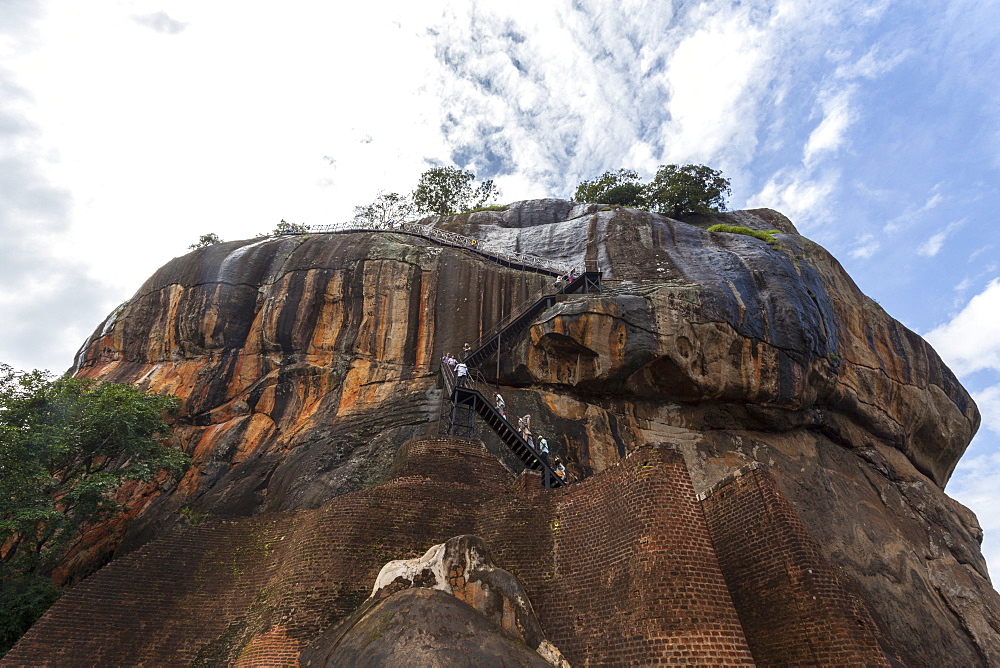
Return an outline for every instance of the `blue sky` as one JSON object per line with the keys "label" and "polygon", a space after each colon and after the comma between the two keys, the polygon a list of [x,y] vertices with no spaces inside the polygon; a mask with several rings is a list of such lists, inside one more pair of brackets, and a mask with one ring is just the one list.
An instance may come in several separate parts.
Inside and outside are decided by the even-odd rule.
{"label": "blue sky", "polygon": [[118,0],[0,0],[0,303],[7,316],[0,334],[0,362],[65,371],[86,334],[154,270],[209,230],[233,240],[271,229],[278,220],[319,224],[343,220],[382,190],[408,192],[428,165],[456,163],[500,184],[505,200],[570,195],[579,181],[622,166],[650,176],[659,164],[697,162],[719,168],[733,181],[732,207],[765,206],[784,212],[807,235],[834,253],[861,287],[893,316],[931,341],[979,402],[985,422],[946,491],[975,510],[988,535],[983,549],[994,565],[1000,560],[1000,355],[1000,234],[998,230],[1000,141],[1000,3],[965,0],[913,2],[834,0],[707,3],[622,1],[394,2],[352,6],[291,0],[285,3]]}

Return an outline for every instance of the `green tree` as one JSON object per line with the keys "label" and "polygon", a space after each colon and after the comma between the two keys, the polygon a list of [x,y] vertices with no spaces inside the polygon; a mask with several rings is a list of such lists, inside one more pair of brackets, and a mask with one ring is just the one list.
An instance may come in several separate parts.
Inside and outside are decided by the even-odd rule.
{"label": "green tree", "polygon": [[417,186],[412,195],[413,202],[418,212],[446,215],[478,208],[499,197],[500,191],[491,179],[474,188],[473,183],[476,177],[473,172],[453,167],[439,167],[427,170],[421,175]]}
{"label": "green tree", "polygon": [[392,192],[388,193],[380,192],[373,203],[363,206],[354,207],[354,220],[375,224],[386,225],[391,222],[401,222],[409,220],[414,216],[416,209],[409,196]]}
{"label": "green tree", "polygon": [[271,236],[280,236],[286,234],[303,234],[308,232],[309,230],[308,226],[304,224],[288,223],[283,218],[276,226],[276,228],[271,232]]}
{"label": "green tree", "polygon": [[216,233],[208,233],[200,236],[198,242],[187,247],[192,250],[220,243],[223,241]]}
{"label": "green tree", "polygon": [[166,420],[178,405],[175,397],[149,394],[127,385],[64,377],[53,380],[46,371],[19,372],[0,363],[0,611],[0,653],[4,653],[59,594],[48,578],[52,567],[84,527],[115,517],[125,509],[112,493],[126,480],[151,481],[179,476],[187,466],[188,456],[162,442],[171,429]]}
{"label": "green tree", "polygon": [[584,181],[579,184],[573,197],[573,201],[616,205],[645,208],[644,187],[637,172],[626,169],[619,169],[615,171],[608,171],[599,177],[590,181]]}
{"label": "green tree", "polygon": [[720,172],[704,165],[689,164],[681,166],[671,165],[660,166],[652,181],[646,186],[644,197],[649,210],[675,218],[698,213],[708,213],[723,210],[726,205],[726,198],[731,192],[729,180],[723,177]]}

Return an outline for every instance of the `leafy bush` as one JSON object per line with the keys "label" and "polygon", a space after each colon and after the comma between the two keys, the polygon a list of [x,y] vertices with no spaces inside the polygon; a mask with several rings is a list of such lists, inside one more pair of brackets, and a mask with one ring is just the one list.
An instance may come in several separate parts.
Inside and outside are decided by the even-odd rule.
{"label": "leafy bush", "polygon": [[661,213],[676,218],[692,214],[715,212],[725,209],[725,198],[731,192],[729,181],[718,171],[703,165],[661,165],[650,184],[643,184],[636,171],[624,169],[606,172],[597,179],[580,182],[573,197],[575,201],[634,207]]}
{"label": "leafy bush", "polygon": [[163,475],[177,477],[186,469],[189,456],[161,442],[171,429],[165,418],[176,409],[178,402],[174,397],[148,394],[128,385],[65,377],[53,380],[46,371],[19,372],[0,363],[0,585],[2,591],[0,637],[10,644],[56,599],[53,587],[44,584],[51,570],[83,527],[111,519],[125,510],[112,494],[125,480],[152,481]]}
{"label": "leafy bush", "polygon": [[223,241],[216,233],[208,233],[200,236],[198,242],[187,247],[192,250],[220,243]]}
{"label": "leafy bush", "polygon": [[653,180],[645,187],[644,198],[650,210],[676,218],[697,213],[709,213],[724,210],[726,203],[725,198],[731,192],[729,181],[718,171],[703,165],[690,164],[682,166],[672,165],[660,166]]}
{"label": "leafy bush", "polygon": [[608,171],[596,179],[581,182],[574,193],[573,200],[581,202],[592,202],[641,208],[645,208],[644,187],[639,176],[635,170],[619,169],[615,171]]}
{"label": "leafy bush", "polygon": [[706,230],[709,232],[721,232],[745,235],[753,237],[764,241],[773,247],[780,247],[780,242],[772,235],[783,233],[779,230],[760,231],[741,226],[737,226],[721,224],[711,226]]}

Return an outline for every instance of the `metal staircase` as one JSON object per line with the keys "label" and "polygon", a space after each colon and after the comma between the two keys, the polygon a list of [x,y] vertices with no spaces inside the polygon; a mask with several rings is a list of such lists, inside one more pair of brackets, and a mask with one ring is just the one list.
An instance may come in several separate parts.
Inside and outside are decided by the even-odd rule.
{"label": "metal staircase", "polygon": [[573,277],[557,292],[523,304],[481,336],[464,359],[470,374],[459,383],[454,368],[442,363],[441,370],[445,394],[451,400],[441,417],[447,419],[446,430],[449,435],[475,437],[475,419],[478,415],[522,465],[529,469],[542,471],[544,488],[548,489],[566,484],[530,443],[526,441],[486,397],[492,395],[493,389],[484,381],[477,367],[500,350],[503,342],[509,342],[522,332],[543,312],[570,294],[601,292],[601,274],[594,266],[594,271],[586,271],[581,275]]}
{"label": "metal staircase", "polygon": [[477,414],[487,426],[495,433],[503,444],[525,468],[542,472],[544,489],[563,486],[567,484],[555,472],[536,449],[524,439],[485,396],[484,391],[490,393],[489,386],[478,378],[478,372],[471,369],[472,374],[461,385],[457,382],[455,371],[448,364],[442,364],[441,371],[444,386],[445,396],[451,397],[448,417],[447,434],[471,438],[475,437],[475,418]]}
{"label": "metal staircase", "polygon": [[510,342],[542,313],[560,301],[563,295],[601,292],[601,273],[597,271],[587,271],[573,278],[556,293],[543,296],[537,300],[525,302],[483,334],[472,347],[472,351],[465,357],[465,363],[470,367],[477,367],[499,350],[503,342]]}
{"label": "metal staircase", "polygon": [[430,239],[440,244],[464,249],[492,260],[504,266],[547,274],[566,281],[557,292],[524,303],[482,335],[463,360],[471,373],[459,384],[454,371],[447,363],[440,366],[447,404],[443,404],[442,418],[447,417],[446,431],[449,435],[475,437],[476,415],[496,434],[509,452],[527,469],[542,471],[545,489],[566,485],[536,449],[521,436],[487,398],[493,390],[483,381],[477,367],[499,351],[504,343],[509,343],[535,320],[539,315],[570,294],[601,293],[601,273],[594,262],[587,262],[585,270],[577,276],[577,269],[569,264],[524,253],[512,252],[498,245],[436,228],[431,224],[423,225],[411,222],[387,223],[356,220],[333,225],[309,226],[305,231],[291,230],[290,234],[366,232],[370,231],[408,234]]}

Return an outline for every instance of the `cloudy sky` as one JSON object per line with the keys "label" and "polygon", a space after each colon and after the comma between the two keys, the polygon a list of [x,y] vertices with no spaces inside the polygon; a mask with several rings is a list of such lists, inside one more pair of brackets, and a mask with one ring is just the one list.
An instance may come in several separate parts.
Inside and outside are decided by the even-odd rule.
{"label": "cloudy sky", "polygon": [[832,250],[863,289],[895,317],[930,340],[977,399],[985,421],[947,491],[974,509],[987,532],[986,555],[1000,569],[1000,302],[1000,192],[1000,4],[994,1],[752,0],[725,2],[546,0],[491,2],[432,0],[369,3],[101,0],[0,0],[0,307],[0,360],[20,368],[67,369],[78,346],[106,314],[131,295],[151,272],[209,231],[230,241],[270,230],[281,219],[313,225],[344,220],[381,190],[407,192],[428,166],[456,164],[499,183],[506,201],[544,196],[569,197],[579,181],[622,166],[650,175],[659,164],[696,162],[720,168],[733,182],[732,208],[768,206],[787,214],[803,233]]}

